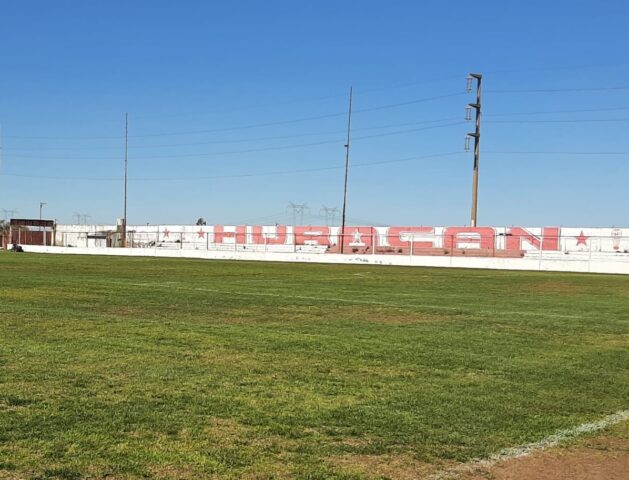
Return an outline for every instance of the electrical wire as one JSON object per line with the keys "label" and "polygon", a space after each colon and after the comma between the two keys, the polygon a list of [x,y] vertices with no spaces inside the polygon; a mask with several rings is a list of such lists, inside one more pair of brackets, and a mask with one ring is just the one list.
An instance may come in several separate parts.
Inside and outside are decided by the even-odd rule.
{"label": "electrical wire", "polygon": [[[337,131],[315,132],[299,134],[275,136],[249,138],[229,140],[220,140],[205,142],[194,142],[188,143],[166,144],[131,145],[130,150],[153,148],[167,148],[206,145],[247,143],[251,142],[297,138],[312,136],[331,135],[344,135],[347,133],[338,129]],[[400,123],[358,128],[353,128],[352,131],[363,131],[393,128],[403,126],[418,125],[445,122],[460,119],[460,116],[439,119]],[[114,149],[121,150],[121,146],[110,146],[108,147],[66,147],[47,147],[25,148],[10,148],[8,152],[19,151],[68,150],[83,150],[87,149],[94,150],[107,150]]]}
{"label": "electrical wire", "polygon": [[536,89],[524,89],[502,90],[493,89],[485,90],[486,93],[496,93],[500,94],[507,93],[551,93],[574,92],[583,92],[606,91],[618,91],[629,90],[629,86],[620,86],[616,87],[594,87],[590,88],[586,87],[582,88],[558,88]]}
{"label": "electrical wire", "polygon": [[[135,135],[130,135],[129,138],[142,138],[174,136],[191,135],[243,130],[299,123],[316,120],[345,116],[347,112],[340,112],[315,116],[303,117],[294,119],[237,126],[175,132],[166,132]],[[377,106],[356,110],[356,113],[375,111],[437,100],[466,94],[463,92],[457,92],[448,94],[428,97],[402,102]],[[43,136],[27,136],[5,135],[3,138],[45,140],[70,140],[74,139],[81,140],[112,139],[123,139],[124,135],[114,136],[74,137],[53,136],[49,137]]]}
{"label": "electrical wire", "polygon": [[[313,168],[239,174],[186,177],[144,177],[130,178],[129,181],[140,182],[163,181],[186,181],[231,179],[276,176],[318,172],[344,169],[343,165],[337,166],[317,167]],[[629,151],[508,151],[491,150],[482,152],[486,154],[513,155],[601,155],[620,156],[629,155]],[[466,152],[456,151],[451,152],[414,156],[391,160],[357,163],[352,163],[351,168],[360,168],[420,160],[462,155]],[[122,181],[123,177],[74,177],[0,173],[0,176],[33,179],[79,181]]]}
{"label": "electrical wire", "polygon": [[410,105],[432,101],[442,99],[455,97],[464,95],[468,94],[465,92],[458,92],[454,93],[436,96],[430,97],[409,101],[392,104],[354,110],[355,113],[359,113],[376,111]]}
{"label": "electrical wire", "polygon": [[629,107],[612,107],[608,108],[579,109],[554,110],[523,112],[499,113],[493,113],[483,114],[484,117],[507,116],[518,116],[535,115],[552,114],[575,113],[605,112],[610,111],[624,111],[629,110]]}
{"label": "electrical wire", "polygon": [[[330,131],[312,132],[297,134],[272,136],[245,138],[226,140],[216,140],[204,142],[192,142],[168,144],[151,144],[131,145],[131,150],[157,148],[166,148],[209,145],[249,143],[250,142],[267,141],[327,135],[344,135],[342,130]],[[573,109],[518,112],[484,113],[483,117],[522,116],[573,113],[608,112],[615,111],[628,111],[629,107],[610,107],[608,108]],[[89,146],[75,147],[54,147],[4,148],[5,152],[37,151],[60,150],[65,151],[72,150],[121,150],[121,145],[93,147]],[[352,131],[365,131],[431,123],[437,123],[459,119],[460,115],[438,119],[399,123],[358,128]],[[590,121],[627,121],[624,119],[594,119]],[[588,120],[574,119],[575,123]],[[500,123],[496,121],[485,120],[491,123]]]}
{"label": "electrical wire", "polygon": [[[343,169],[346,168],[342,165],[338,166],[319,167],[313,168],[240,174],[185,177],[145,177],[129,178],[129,181],[140,181],[144,182],[157,181],[183,181],[206,180],[248,178],[310,173]],[[55,176],[46,176],[22,174],[12,174],[2,173],[0,176],[35,179],[54,180],[83,181],[123,181],[122,177],[77,177]],[[360,168],[372,166],[405,162],[424,159],[437,158],[464,154],[460,151],[452,152],[415,156],[397,159],[362,163],[355,163],[350,166],[353,168]]]}
{"label": "electrical wire", "polygon": [[522,155],[587,155],[609,155],[613,156],[618,155],[620,156],[625,155],[629,155],[629,151],[506,151],[490,150],[482,152],[485,154],[499,154],[503,155],[507,154]]}
{"label": "electrical wire", "polygon": [[521,124],[525,124],[544,123],[542,124],[555,123],[609,123],[620,122],[620,123],[629,121],[629,118],[624,118],[620,119],[559,119],[537,120],[488,120],[483,123],[494,123],[515,124],[513,123]]}
{"label": "electrical wire", "polygon": [[[175,118],[207,115],[205,114],[227,113],[257,109],[267,108],[280,105],[292,105],[296,104],[317,102],[335,99],[347,98],[347,93],[342,93],[338,94],[315,97],[284,101],[278,101],[270,103],[226,109],[198,112],[192,112],[169,115],[144,115],[132,118],[137,119]],[[464,75],[452,75],[439,78],[432,78],[429,80],[424,79],[419,81],[408,82],[381,87],[363,88],[357,89],[356,95],[360,97],[365,94],[376,92],[392,90],[420,85],[439,83],[449,80],[458,79],[463,79]]]}
{"label": "electrical wire", "polygon": [[[258,148],[215,152],[180,154],[154,155],[147,157],[134,157],[134,160],[151,160],[163,158],[197,158],[221,156],[248,153],[256,153],[309,147],[332,144],[341,144],[345,141],[340,138],[338,139],[307,143],[286,145]],[[353,140],[362,140],[416,132],[465,124],[465,121],[461,121],[447,124],[418,128],[354,137]],[[97,160],[117,160],[109,157],[98,157],[84,158],[61,156],[12,155],[13,158],[26,158],[46,160],[80,160],[84,161]]]}

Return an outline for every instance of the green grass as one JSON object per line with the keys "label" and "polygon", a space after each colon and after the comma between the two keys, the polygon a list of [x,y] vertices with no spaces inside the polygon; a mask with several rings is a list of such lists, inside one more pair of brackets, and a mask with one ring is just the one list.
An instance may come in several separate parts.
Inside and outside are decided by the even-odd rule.
{"label": "green grass", "polygon": [[552,433],[629,407],[629,277],[575,274],[357,266],[347,266],[17,254],[0,254],[0,478],[269,478],[352,479],[394,477],[397,471],[448,464],[490,454],[504,448],[538,440]]}

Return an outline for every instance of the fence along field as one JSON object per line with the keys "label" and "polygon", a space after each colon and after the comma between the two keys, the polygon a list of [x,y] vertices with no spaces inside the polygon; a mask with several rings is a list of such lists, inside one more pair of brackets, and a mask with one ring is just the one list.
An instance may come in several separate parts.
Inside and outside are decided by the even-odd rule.
{"label": "fence along field", "polygon": [[[245,262],[212,262],[178,259],[13,254],[0,252],[0,426],[0,478],[296,478],[331,479],[415,478],[449,472],[476,459],[490,459],[504,450],[543,441],[555,433],[602,420],[627,409],[629,349],[629,278],[622,276],[495,271]],[[605,432],[626,443],[626,429]]]}

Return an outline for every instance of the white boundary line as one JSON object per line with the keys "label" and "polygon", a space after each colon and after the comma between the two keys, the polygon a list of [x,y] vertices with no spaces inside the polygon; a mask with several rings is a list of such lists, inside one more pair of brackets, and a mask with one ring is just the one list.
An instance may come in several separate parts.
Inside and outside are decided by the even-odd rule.
{"label": "white boundary line", "polygon": [[[375,305],[402,309],[415,308],[419,307],[437,310],[462,311],[467,311],[466,307],[462,306],[452,306],[428,304],[400,304],[377,301],[320,296],[292,295],[288,295],[279,293],[234,291],[203,287],[187,287],[175,282],[125,282],[126,285],[144,287],[152,287],[205,292],[217,293],[227,295],[250,296],[268,297],[292,299],[336,302],[359,305]],[[498,310],[494,312],[490,311],[483,310],[470,313],[485,314],[491,314],[533,316],[537,317],[541,315],[548,317],[560,318],[585,319],[589,318],[581,315],[574,315],[546,312],[542,313],[523,310],[521,311],[514,311]]]}
{"label": "white boundary line", "polygon": [[481,469],[493,467],[497,464],[513,459],[528,456],[534,453],[556,446],[562,442],[572,439],[583,434],[596,432],[619,423],[629,420],[629,410],[621,410],[596,421],[582,424],[572,428],[561,430],[537,442],[527,444],[517,447],[508,448],[492,455],[486,459],[476,459],[461,465],[446,469],[429,476],[426,480],[450,480],[455,479],[461,475],[467,473],[474,473]]}

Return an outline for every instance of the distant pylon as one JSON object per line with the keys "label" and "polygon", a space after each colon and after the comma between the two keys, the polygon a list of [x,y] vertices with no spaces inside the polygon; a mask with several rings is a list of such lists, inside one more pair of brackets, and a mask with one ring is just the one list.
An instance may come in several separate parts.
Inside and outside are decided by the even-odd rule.
{"label": "distant pylon", "polygon": [[18,211],[14,209],[2,209],[4,217],[4,221],[9,220],[14,217],[17,212],[18,214]]}
{"label": "distant pylon", "polygon": [[87,224],[87,220],[92,217],[88,214],[82,213],[76,213],[72,216],[75,218],[78,225],[85,225]]}
{"label": "distant pylon", "polygon": [[339,210],[337,207],[328,207],[324,205],[323,205],[321,210],[324,216],[325,216],[326,226],[329,226],[334,224],[335,223],[335,219]]}
{"label": "distant pylon", "polygon": [[294,202],[290,201],[287,208],[292,210],[293,220],[293,225],[297,225],[297,217],[299,214],[299,220],[301,225],[303,225],[303,219],[304,211],[309,208],[307,203],[299,204],[295,204]]}

